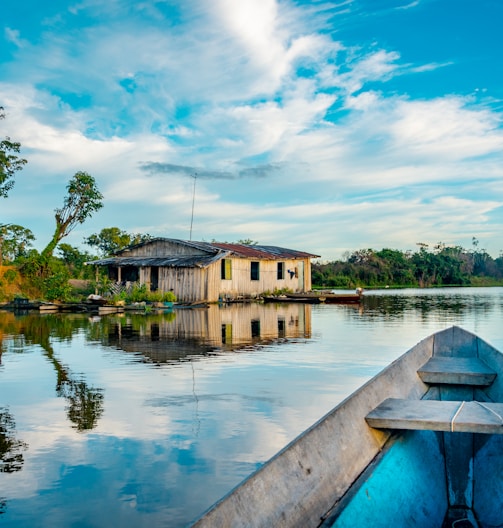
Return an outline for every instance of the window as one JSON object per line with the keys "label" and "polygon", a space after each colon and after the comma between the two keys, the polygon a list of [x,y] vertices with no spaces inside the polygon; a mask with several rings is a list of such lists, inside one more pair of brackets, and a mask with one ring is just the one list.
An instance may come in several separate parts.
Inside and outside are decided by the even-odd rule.
{"label": "window", "polygon": [[221,262],[221,279],[224,280],[231,280],[232,278],[232,260],[230,259],[222,259]]}
{"label": "window", "polygon": [[286,336],[286,323],[284,318],[280,317],[278,319],[278,337],[283,338]]}
{"label": "window", "polygon": [[222,343],[225,344],[232,344],[232,324],[222,324],[221,331],[222,339]]}
{"label": "window", "polygon": [[260,338],[260,320],[252,320],[251,323],[251,334],[252,338]]}
{"label": "window", "polygon": [[259,262],[251,262],[251,280],[259,280]]}
{"label": "window", "polygon": [[282,280],[285,278],[284,273],[285,275],[285,263],[283,262],[278,262],[277,265],[277,280]]}

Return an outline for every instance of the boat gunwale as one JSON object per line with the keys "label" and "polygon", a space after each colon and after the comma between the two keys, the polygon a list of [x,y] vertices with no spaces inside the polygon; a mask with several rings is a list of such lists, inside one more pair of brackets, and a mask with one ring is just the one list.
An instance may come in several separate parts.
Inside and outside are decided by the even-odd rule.
{"label": "boat gunwale", "polygon": [[[430,389],[417,375],[417,371],[433,354],[435,333],[419,342],[388,365],[286,445],[258,469],[231,490],[205,512],[192,526],[196,528],[215,526],[251,527],[256,526],[318,526],[322,517],[341,499],[359,476],[378,454],[391,436],[392,432],[376,430],[367,425],[364,418],[374,407],[391,394],[401,397],[421,399]],[[355,456],[340,448],[341,442],[322,442],[327,435],[332,439],[342,438]],[[352,459],[353,467],[343,475],[338,474],[341,466],[347,466],[347,459]],[[348,441],[346,435],[348,425],[353,428],[352,439]],[[278,499],[284,507],[275,507],[269,503]],[[330,433],[341,429],[342,433],[338,436]],[[407,374],[408,382],[403,384],[404,374]],[[401,383],[392,383],[392,379],[401,380]],[[331,461],[329,470],[325,460]]]}

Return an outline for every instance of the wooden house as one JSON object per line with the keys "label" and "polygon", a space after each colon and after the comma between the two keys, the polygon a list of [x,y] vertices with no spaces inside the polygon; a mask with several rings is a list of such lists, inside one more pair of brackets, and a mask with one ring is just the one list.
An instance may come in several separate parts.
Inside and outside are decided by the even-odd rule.
{"label": "wooden house", "polygon": [[311,259],[319,256],[309,253],[273,246],[197,242],[163,238],[156,238],[122,250],[111,257],[91,262],[90,264],[107,267],[109,277],[118,283],[135,282],[146,285],[152,291],[172,291],[180,302],[215,302],[222,300],[253,299],[264,293],[280,289],[288,289],[295,292],[303,292],[311,290]]}

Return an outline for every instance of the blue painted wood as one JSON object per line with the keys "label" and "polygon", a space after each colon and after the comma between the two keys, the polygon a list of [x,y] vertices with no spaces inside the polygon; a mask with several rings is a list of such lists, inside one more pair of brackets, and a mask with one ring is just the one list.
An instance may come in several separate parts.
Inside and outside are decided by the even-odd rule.
{"label": "blue painted wood", "polygon": [[473,508],[476,513],[480,526],[489,527],[503,526],[503,437],[498,435],[488,437],[482,436],[475,438],[475,455],[473,464],[474,486],[474,504]]}
{"label": "blue painted wood", "polygon": [[370,474],[365,474],[360,477],[362,482],[357,484],[357,491],[341,504],[328,522],[323,525],[339,528],[370,527],[375,528],[404,527],[441,527],[447,510],[446,478],[444,461],[438,434],[428,431],[409,431],[393,444]]}

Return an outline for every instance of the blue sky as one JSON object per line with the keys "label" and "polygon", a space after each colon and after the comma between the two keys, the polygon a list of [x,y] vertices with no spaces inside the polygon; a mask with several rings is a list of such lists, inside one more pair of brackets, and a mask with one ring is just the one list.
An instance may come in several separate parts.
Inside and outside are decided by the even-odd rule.
{"label": "blue sky", "polygon": [[92,174],[105,197],[103,209],[64,240],[83,249],[83,238],[111,226],[152,235],[189,239],[194,178],[197,173],[192,239],[228,241],[243,239],[309,251],[329,261],[362,248],[416,250],[419,243],[471,246],[473,236],[495,258],[503,248],[502,232],[503,214],[503,82],[502,37],[503,3],[498,0],[360,0],[339,2],[288,0],[107,0],[54,0],[50,2],[3,0],[0,24],[0,102],[8,115],[0,124],[0,134],[22,142],[22,155],[29,160],[8,198],[0,203],[0,222],[19,223],[35,232],[38,249],[47,245],[54,228],[54,209],[61,206],[68,180],[78,170]]}

